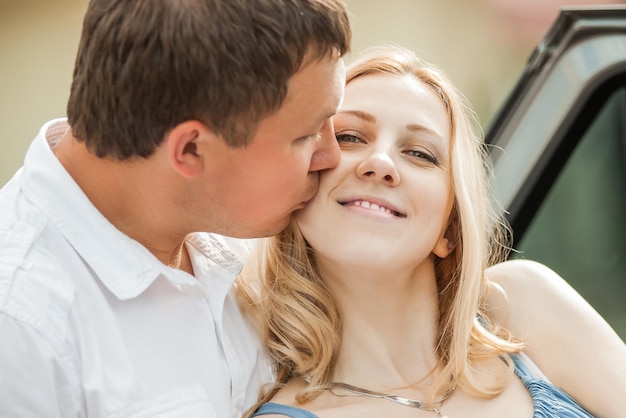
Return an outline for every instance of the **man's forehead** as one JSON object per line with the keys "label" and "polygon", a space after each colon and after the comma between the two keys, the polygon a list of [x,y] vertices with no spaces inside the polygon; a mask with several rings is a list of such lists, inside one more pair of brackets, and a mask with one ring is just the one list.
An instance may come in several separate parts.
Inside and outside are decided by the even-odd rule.
{"label": "man's forehead", "polygon": [[342,60],[326,58],[309,63],[290,79],[286,98],[282,107],[286,109],[291,107],[305,110],[314,119],[320,123],[335,114],[340,105],[343,98],[345,75]]}

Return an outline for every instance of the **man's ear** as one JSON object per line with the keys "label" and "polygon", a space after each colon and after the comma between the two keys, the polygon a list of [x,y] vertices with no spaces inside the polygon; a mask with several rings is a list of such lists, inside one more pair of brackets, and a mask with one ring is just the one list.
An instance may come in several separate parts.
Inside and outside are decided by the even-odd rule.
{"label": "man's ear", "polygon": [[165,141],[165,148],[168,160],[171,166],[175,171],[188,178],[192,178],[201,174],[205,167],[206,161],[205,156],[206,142],[212,140],[215,135],[205,124],[195,120],[188,120],[177,125],[166,134]]}

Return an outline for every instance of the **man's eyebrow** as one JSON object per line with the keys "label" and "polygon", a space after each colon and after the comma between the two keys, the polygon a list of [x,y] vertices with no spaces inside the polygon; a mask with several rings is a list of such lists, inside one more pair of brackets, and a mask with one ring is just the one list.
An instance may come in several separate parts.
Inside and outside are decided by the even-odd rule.
{"label": "man's eyebrow", "polygon": [[[328,120],[335,116],[336,113],[337,112],[333,111],[328,113],[321,117],[321,118],[311,130],[319,131],[323,126],[324,123]],[[319,134],[319,132],[315,132],[315,133],[308,134],[301,137],[300,138],[300,139],[304,138],[313,137]]]}
{"label": "man's eyebrow", "polygon": [[334,110],[325,115],[322,119],[322,123],[329,119],[330,119],[336,115],[338,111]]}
{"label": "man's eyebrow", "polygon": [[365,112],[357,110],[342,110],[337,113],[340,114],[347,114],[352,115],[367,122],[374,122],[377,120],[376,119],[372,114]]}
{"label": "man's eyebrow", "polygon": [[329,119],[336,115],[336,111],[332,111],[332,112],[327,113],[324,115],[317,121],[315,129],[316,129],[321,126]]}

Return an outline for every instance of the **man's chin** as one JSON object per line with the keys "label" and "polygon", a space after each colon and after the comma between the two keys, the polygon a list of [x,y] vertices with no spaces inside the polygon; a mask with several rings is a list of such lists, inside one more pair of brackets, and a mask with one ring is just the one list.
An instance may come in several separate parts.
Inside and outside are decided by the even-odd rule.
{"label": "man's chin", "polygon": [[292,216],[290,215],[283,219],[261,228],[244,232],[240,235],[234,237],[239,238],[262,238],[271,237],[276,235],[284,230],[289,224],[291,220]]}

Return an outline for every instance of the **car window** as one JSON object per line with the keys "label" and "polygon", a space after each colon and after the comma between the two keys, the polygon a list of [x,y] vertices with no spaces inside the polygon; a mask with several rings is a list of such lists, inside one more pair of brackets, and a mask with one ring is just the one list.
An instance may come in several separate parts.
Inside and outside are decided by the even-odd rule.
{"label": "car window", "polygon": [[562,168],[516,246],[517,251],[511,258],[527,258],[543,262],[558,272],[591,303],[626,341],[626,88],[621,84],[611,93],[583,134],[571,132],[574,137],[580,138],[566,162],[558,161],[564,157],[557,154],[549,164]]}

